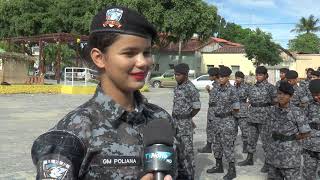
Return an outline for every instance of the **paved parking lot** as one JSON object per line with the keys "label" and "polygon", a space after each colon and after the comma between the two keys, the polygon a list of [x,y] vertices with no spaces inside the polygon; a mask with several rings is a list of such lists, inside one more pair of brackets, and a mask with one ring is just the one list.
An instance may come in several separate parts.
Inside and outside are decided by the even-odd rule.
{"label": "paved parking lot", "polygon": [[[35,170],[30,157],[30,151],[33,140],[42,133],[46,131],[51,127],[67,113],[87,100],[92,96],[90,95],[64,95],[60,94],[56,95],[40,94],[18,94],[16,95],[0,95],[0,180],[15,180],[34,179],[35,174]],[[194,143],[195,150],[203,146],[206,140],[205,130],[206,124],[206,116],[208,97],[208,93],[201,92],[202,109],[194,120],[197,125],[195,132]],[[221,180],[224,174],[211,175],[213,174],[206,174],[206,169],[211,167],[215,161],[211,154],[197,154],[196,152],[196,175],[197,179],[206,180]],[[143,93],[150,101],[162,107],[171,113],[173,89],[162,88],[160,89],[151,89],[151,92]],[[258,152],[258,156],[255,161],[256,166],[246,167],[237,167],[238,176],[237,180],[265,180],[265,174],[259,173],[263,160],[261,157],[261,146],[259,143]],[[237,162],[246,157],[241,152],[241,143],[238,136],[236,151]]]}

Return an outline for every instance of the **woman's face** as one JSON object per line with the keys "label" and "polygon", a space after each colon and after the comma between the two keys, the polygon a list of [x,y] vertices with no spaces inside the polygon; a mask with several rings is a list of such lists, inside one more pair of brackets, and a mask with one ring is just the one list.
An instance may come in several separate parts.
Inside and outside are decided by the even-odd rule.
{"label": "woman's face", "polygon": [[[145,83],[145,78],[152,65],[151,46],[151,40],[136,36],[130,35],[121,35],[103,54],[100,50],[100,63],[94,60],[95,64],[100,68],[103,69],[101,76],[101,81],[106,80],[110,84],[123,91],[134,91],[139,89],[143,87]],[[95,55],[95,48],[90,52],[93,60],[96,54]]]}

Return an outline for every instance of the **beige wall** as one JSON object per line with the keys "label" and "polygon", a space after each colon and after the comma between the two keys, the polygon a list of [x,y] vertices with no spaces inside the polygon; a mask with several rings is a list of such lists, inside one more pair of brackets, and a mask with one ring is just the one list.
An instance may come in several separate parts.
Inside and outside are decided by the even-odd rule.
{"label": "beige wall", "polygon": [[306,76],[305,69],[310,68],[312,68],[317,69],[320,65],[320,54],[299,54],[296,56],[297,60],[295,66],[296,66],[296,70],[298,73],[300,78],[306,78]]}
{"label": "beige wall", "polygon": [[2,71],[0,71],[0,83],[3,82],[7,82],[11,84],[24,84],[26,81],[28,77],[28,65],[29,67],[28,61],[22,60],[15,60],[11,59],[13,60],[3,60],[3,64]]}
{"label": "beige wall", "polygon": [[253,61],[248,60],[242,52],[242,54],[238,53],[240,54],[202,54],[202,62],[201,71],[202,73],[206,73],[208,69],[207,70],[207,65],[213,65],[216,67],[220,66],[218,65],[223,65],[227,66],[231,68],[231,66],[240,66],[240,71],[242,71],[245,75],[249,75],[250,71],[251,73],[255,73],[255,68],[252,62]]}

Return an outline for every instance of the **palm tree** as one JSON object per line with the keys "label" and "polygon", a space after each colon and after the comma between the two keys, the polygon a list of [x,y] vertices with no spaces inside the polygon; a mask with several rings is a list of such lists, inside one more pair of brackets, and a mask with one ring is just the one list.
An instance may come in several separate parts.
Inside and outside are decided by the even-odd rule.
{"label": "palm tree", "polygon": [[298,25],[297,23],[295,29],[291,30],[291,32],[295,32],[300,33],[305,32],[307,33],[316,32],[320,31],[320,26],[317,26],[317,24],[319,21],[319,19],[314,17],[314,15],[310,15],[307,20],[305,17],[303,17],[300,19]]}

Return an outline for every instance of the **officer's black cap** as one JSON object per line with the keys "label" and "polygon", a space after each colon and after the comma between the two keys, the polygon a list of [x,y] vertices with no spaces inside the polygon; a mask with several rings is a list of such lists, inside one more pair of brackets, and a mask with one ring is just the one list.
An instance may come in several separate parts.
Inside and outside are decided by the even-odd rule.
{"label": "officer's black cap", "polygon": [[285,74],[290,70],[287,68],[280,68],[280,72],[282,73],[286,73]]}
{"label": "officer's black cap", "polygon": [[210,68],[208,71],[209,76],[218,76],[219,74],[219,68],[215,68],[217,67],[214,68]]}
{"label": "officer's black cap", "polygon": [[320,79],[316,79],[311,81],[310,80],[309,89],[312,94],[313,93],[320,93]]}
{"label": "officer's black cap", "polygon": [[320,71],[312,71],[311,74],[312,75],[319,77],[320,77]]}
{"label": "officer's black cap", "polygon": [[225,66],[221,66],[219,70],[219,76],[222,77],[226,77],[231,75],[232,71],[229,67]]}
{"label": "officer's black cap", "polygon": [[258,66],[256,69],[256,74],[267,74],[267,69],[263,66]]}
{"label": "officer's black cap", "polygon": [[291,70],[287,72],[285,76],[287,80],[288,79],[294,79],[298,78],[298,73],[296,71],[292,70]]}
{"label": "officer's black cap", "polygon": [[294,94],[294,90],[293,86],[286,81],[281,81],[278,90],[286,94],[292,95]]}
{"label": "officer's black cap", "polygon": [[240,71],[238,71],[235,73],[235,77],[237,77],[244,78],[244,74]]}
{"label": "officer's black cap", "polygon": [[144,16],[140,14],[136,11],[125,7],[117,6],[111,6],[102,10],[95,15],[92,21],[90,29],[90,33],[101,32],[109,32],[125,34],[134,35],[146,38],[150,38],[153,40],[157,37],[157,33],[155,29],[152,24],[148,22]]}
{"label": "officer's black cap", "polygon": [[189,71],[189,67],[188,64],[182,63],[177,65],[174,67],[175,74],[176,73],[178,73],[187,75]]}

